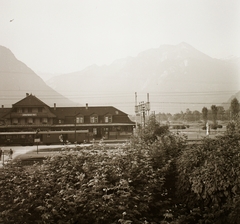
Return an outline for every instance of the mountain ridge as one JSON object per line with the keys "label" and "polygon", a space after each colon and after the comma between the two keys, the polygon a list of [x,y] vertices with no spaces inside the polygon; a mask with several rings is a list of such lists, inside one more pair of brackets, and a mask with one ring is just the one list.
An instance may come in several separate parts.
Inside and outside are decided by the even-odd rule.
{"label": "mountain ridge", "polygon": [[26,96],[26,93],[31,93],[36,96],[42,100],[47,104],[52,105],[55,103],[62,105],[62,104],[71,105],[75,104],[65,97],[58,93],[50,87],[30,68],[24,63],[17,59],[10,49],[0,45],[0,98],[2,106],[10,106],[16,102],[20,100]]}
{"label": "mountain ridge", "polygon": [[[159,111],[178,112],[185,106],[184,110],[190,107],[200,110],[204,106],[212,106],[209,104],[220,104],[227,101],[232,95],[239,90],[239,64],[235,64],[213,58],[205,54],[186,43],[183,42],[177,45],[162,45],[158,48],[149,49],[139,53],[136,57],[129,57],[116,60],[109,65],[99,66],[90,66],[80,71],[72,73],[66,74],[51,79],[46,83],[64,95],[74,95],[75,99],[82,101],[84,100],[90,104],[105,104],[109,102],[122,108],[130,113],[133,113],[135,103],[134,94],[136,91],[140,95],[145,95],[149,93],[152,99],[152,110]],[[166,103],[176,103],[167,108]],[[186,90],[189,92],[190,96],[185,95]],[[211,94],[215,92],[220,94],[218,95]],[[68,82],[63,83],[64,79]],[[194,102],[197,106],[193,107]],[[173,93],[167,95],[164,93]],[[176,102],[179,102],[177,107]],[[161,104],[164,104],[164,108]]]}
{"label": "mountain ridge", "polygon": [[206,106],[209,108],[214,104],[220,105],[225,102],[229,106],[229,99],[239,92],[239,58],[230,58],[227,60],[213,58],[199,51],[187,43],[183,42],[177,45],[165,45],[140,52],[137,56],[118,59],[109,65],[91,65],[82,70],[53,77],[45,83],[34,71],[25,64],[17,59],[11,51],[7,47],[0,46],[0,84],[1,104],[5,106],[11,105],[24,97],[28,93],[35,95],[50,106],[55,103],[59,106],[70,106],[83,105],[87,103],[91,106],[114,106],[130,114],[134,114],[135,98],[135,92],[137,92],[137,103],[143,101],[147,101],[147,92],[150,96],[151,111],[175,113],[188,109],[201,111],[202,107]]}

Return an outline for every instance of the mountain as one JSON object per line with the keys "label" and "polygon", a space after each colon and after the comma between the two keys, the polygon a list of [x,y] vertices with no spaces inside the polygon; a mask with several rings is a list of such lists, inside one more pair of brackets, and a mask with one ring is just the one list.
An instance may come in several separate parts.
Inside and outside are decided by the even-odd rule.
{"label": "mountain", "polygon": [[73,105],[73,102],[68,99],[62,95],[58,93],[50,87],[32,70],[28,67],[22,62],[18,60],[10,50],[6,47],[0,46],[0,97],[1,105],[9,107],[26,96],[26,93],[31,93],[41,99],[42,101],[50,106],[53,106],[55,102],[58,105],[64,106]]}
{"label": "mountain", "polygon": [[233,95],[229,98],[227,102],[223,103],[223,105],[225,108],[229,108],[231,104],[231,101],[235,98],[237,98],[240,103],[240,91],[239,91]]}
{"label": "mountain", "polygon": [[113,105],[126,112],[132,114],[134,113],[135,97],[135,92],[137,92],[137,101],[147,101],[147,93],[149,93],[151,106],[151,111],[172,113],[184,111],[188,108],[191,110],[200,110],[205,106],[210,108],[212,104],[219,105],[226,101],[235,93],[239,91],[240,85],[239,75],[240,67],[236,60],[226,60],[214,59],[203,53],[186,43],[181,43],[177,45],[163,45],[155,49],[151,49],[141,52],[135,57],[130,57],[117,60],[111,64],[102,66],[92,65],[81,71],[54,77],[47,81],[47,84],[60,93],[66,96],[73,101],[97,105]]}

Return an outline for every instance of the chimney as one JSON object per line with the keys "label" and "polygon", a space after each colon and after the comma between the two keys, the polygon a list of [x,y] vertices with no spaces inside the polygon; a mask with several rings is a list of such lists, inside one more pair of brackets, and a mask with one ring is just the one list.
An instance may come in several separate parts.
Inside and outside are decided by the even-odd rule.
{"label": "chimney", "polygon": [[29,95],[29,93],[26,93],[26,97],[30,96]]}
{"label": "chimney", "polygon": [[86,103],[86,110],[88,110],[88,103]]}
{"label": "chimney", "polygon": [[2,105],[2,110],[4,107],[4,105]]}
{"label": "chimney", "polygon": [[54,103],[54,110],[56,110],[56,103]]}

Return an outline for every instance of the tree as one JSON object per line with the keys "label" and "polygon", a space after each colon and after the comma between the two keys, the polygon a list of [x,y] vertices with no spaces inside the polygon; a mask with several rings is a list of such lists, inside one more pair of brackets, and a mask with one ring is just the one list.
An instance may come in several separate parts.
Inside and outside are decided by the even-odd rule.
{"label": "tree", "polygon": [[187,109],[185,113],[185,120],[188,121],[192,121],[193,119],[193,115],[191,110],[189,109]]}
{"label": "tree", "polygon": [[154,142],[157,138],[157,136],[168,133],[169,131],[169,127],[167,125],[163,126],[161,126],[159,122],[156,119],[155,115],[150,115],[148,121],[147,120],[145,128],[141,130],[141,138],[146,142]]}
{"label": "tree", "polygon": [[158,113],[160,114],[156,114],[158,115],[156,116],[158,121],[164,121],[168,120],[168,119],[165,113]]}
{"label": "tree", "polygon": [[171,113],[168,113],[166,114],[168,121],[173,119],[171,118],[173,117]]}
{"label": "tree", "polygon": [[217,108],[218,112],[217,117],[218,120],[224,120],[225,118],[225,111],[223,106],[218,106]]}
{"label": "tree", "polygon": [[[202,139],[202,143],[197,145],[193,144],[183,150],[177,161],[178,178],[177,187],[178,191],[176,195],[180,195],[183,203],[185,202],[188,209],[190,211],[188,219],[181,223],[217,223],[221,224],[225,223],[234,224],[240,223],[240,193],[239,170],[240,156],[239,158],[240,137],[239,133],[236,128],[230,132],[226,132],[223,136],[216,137],[215,139],[207,138]],[[235,135],[232,131],[236,133]]]}
{"label": "tree", "polygon": [[173,115],[173,120],[175,121],[183,119],[182,118],[182,114],[181,113],[177,113]]}
{"label": "tree", "polygon": [[198,111],[197,110],[193,111],[194,122],[195,121],[201,120],[200,119],[200,114],[202,114]]}
{"label": "tree", "polygon": [[212,113],[213,125],[216,125],[217,121],[216,123],[217,118],[218,108],[217,109],[216,105],[212,105],[211,107]]}
{"label": "tree", "polygon": [[203,119],[205,123],[205,125],[206,125],[208,118],[208,109],[205,107],[203,107],[202,112]]}
{"label": "tree", "polygon": [[235,120],[237,119],[239,115],[240,107],[239,102],[237,98],[234,98],[231,102],[230,109],[231,113],[231,117],[234,121]]}

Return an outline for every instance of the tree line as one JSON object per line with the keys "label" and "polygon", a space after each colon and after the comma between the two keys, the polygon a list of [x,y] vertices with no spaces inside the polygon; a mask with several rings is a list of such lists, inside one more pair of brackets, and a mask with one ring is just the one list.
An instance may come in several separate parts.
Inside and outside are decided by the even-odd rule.
{"label": "tree line", "polygon": [[235,116],[239,113],[240,109],[239,102],[237,98],[234,98],[231,102],[229,109],[225,110],[223,106],[219,106],[213,105],[209,108],[208,108],[204,106],[201,111],[196,110],[192,111],[190,109],[186,109],[186,111],[185,112],[181,111],[182,112],[174,114],[168,113],[159,113],[155,115],[157,120],[160,121],[178,121],[195,122],[203,120],[206,124],[207,120],[211,120],[215,125],[217,122],[217,120],[222,121],[228,121],[234,119]]}

